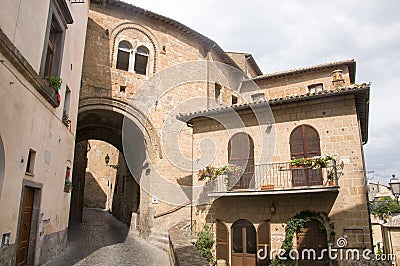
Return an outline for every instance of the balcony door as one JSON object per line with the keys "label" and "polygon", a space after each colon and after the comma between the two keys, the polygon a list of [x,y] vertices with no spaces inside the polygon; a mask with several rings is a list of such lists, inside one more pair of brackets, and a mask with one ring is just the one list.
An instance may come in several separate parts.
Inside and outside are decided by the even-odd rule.
{"label": "balcony door", "polygon": [[244,219],[242,219],[235,222],[232,226],[232,256],[231,258],[232,266],[256,266],[256,232],[255,228],[252,223]]}
{"label": "balcony door", "polygon": [[[320,139],[317,131],[313,127],[306,125],[300,125],[293,130],[290,137],[290,143],[291,159],[304,158],[310,158],[321,155],[320,144]],[[323,184],[322,175],[322,169],[317,169],[302,168],[298,169],[292,169],[292,186],[308,186],[321,185]]]}
{"label": "balcony door", "polygon": [[254,173],[254,144],[252,138],[246,133],[241,132],[232,136],[228,144],[228,158],[229,164],[233,164],[242,167],[244,170],[244,172],[237,183],[232,187],[235,189],[245,189],[255,186],[251,183]]}

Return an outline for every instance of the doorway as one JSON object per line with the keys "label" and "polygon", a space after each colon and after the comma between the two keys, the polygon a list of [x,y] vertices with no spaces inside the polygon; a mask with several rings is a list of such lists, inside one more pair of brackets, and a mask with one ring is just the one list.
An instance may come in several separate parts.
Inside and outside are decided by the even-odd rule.
{"label": "doorway", "polygon": [[256,266],[256,251],[257,247],[256,242],[256,231],[254,225],[247,220],[243,219],[235,222],[232,226],[232,266]]}
{"label": "doorway", "polygon": [[235,189],[247,189],[255,185],[251,183],[254,173],[254,143],[251,137],[245,133],[241,132],[232,136],[228,144],[228,158],[229,164],[233,164],[241,167],[244,171],[240,179],[233,187]]}
{"label": "doorway", "polygon": [[[317,131],[312,127],[308,125],[300,125],[293,130],[290,136],[290,145],[291,159],[306,158],[310,158],[321,155],[320,144],[320,139]],[[292,177],[292,184],[294,187],[299,186],[306,186],[323,185],[322,169],[312,169],[305,166],[299,169],[291,169]]]}
{"label": "doorway", "polygon": [[304,249],[309,249],[315,250],[316,258],[317,258],[322,254],[322,250],[328,248],[327,237],[326,230],[321,229],[321,224],[317,221],[313,220],[306,223],[302,229],[297,232],[297,245],[299,254],[301,259],[298,262],[298,266],[324,266],[329,265],[326,260],[328,256],[325,256],[323,260],[319,260],[307,257],[301,258],[301,255]]}
{"label": "doorway", "polygon": [[34,192],[35,192],[34,188],[29,187],[25,186],[23,190],[23,196],[21,208],[21,211],[18,235],[17,250],[16,261],[16,265],[28,265],[28,259],[30,239],[32,225],[32,221],[34,198]]}

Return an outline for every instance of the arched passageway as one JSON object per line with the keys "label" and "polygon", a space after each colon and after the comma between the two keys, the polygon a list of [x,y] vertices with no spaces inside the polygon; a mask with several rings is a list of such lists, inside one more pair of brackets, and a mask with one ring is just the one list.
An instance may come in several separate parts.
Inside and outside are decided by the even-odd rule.
{"label": "arched passageway", "polygon": [[[82,222],[83,207],[103,207],[111,211],[113,215],[126,224],[138,224],[137,217],[140,207],[140,182],[142,173],[145,168],[147,156],[146,143],[145,139],[150,137],[144,135],[142,126],[132,119],[125,118],[123,110],[109,105],[98,105],[81,107],[78,118],[76,144],[72,179],[73,185],[70,210],[70,222]],[[107,185],[103,189],[94,176],[94,172],[99,173],[98,179],[107,176]],[[92,148],[91,144],[100,144],[99,140],[106,143]],[[129,153],[129,164],[125,160],[125,153]],[[94,152],[90,150],[95,148],[95,154],[91,154],[88,162],[88,153]],[[123,128],[126,133],[122,142]],[[110,169],[114,175],[114,180],[111,176]],[[117,155],[111,153],[112,148]],[[89,182],[88,177],[93,178]],[[90,187],[85,188],[85,184]],[[101,195],[96,195],[96,191]],[[131,221],[132,217],[136,221]]]}

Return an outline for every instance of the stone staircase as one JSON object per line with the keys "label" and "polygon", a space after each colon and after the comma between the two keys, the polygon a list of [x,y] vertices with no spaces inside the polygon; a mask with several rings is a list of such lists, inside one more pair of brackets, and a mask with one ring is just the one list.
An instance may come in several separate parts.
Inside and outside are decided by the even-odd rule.
{"label": "stone staircase", "polygon": [[168,233],[163,233],[159,232],[157,233],[151,233],[148,239],[148,242],[154,246],[158,248],[167,252],[169,252],[170,249],[169,244],[169,237]]}

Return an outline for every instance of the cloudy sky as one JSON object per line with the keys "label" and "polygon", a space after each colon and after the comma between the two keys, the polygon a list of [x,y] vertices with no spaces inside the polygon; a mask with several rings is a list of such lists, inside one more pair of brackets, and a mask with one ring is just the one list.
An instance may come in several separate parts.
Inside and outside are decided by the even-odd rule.
{"label": "cloudy sky", "polygon": [[372,181],[379,181],[387,183],[392,173],[400,175],[400,118],[400,91],[399,87],[400,79],[400,0],[356,0],[348,1],[288,0],[254,0],[240,1],[210,0],[193,1],[173,0],[154,1],[150,0],[123,0],[130,3],[176,20],[214,40],[226,51],[251,52],[262,70],[266,73],[340,60],[353,59],[357,60],[356,83],[371,82],[369,141],[364,147],[368,171],[374,171]]}

